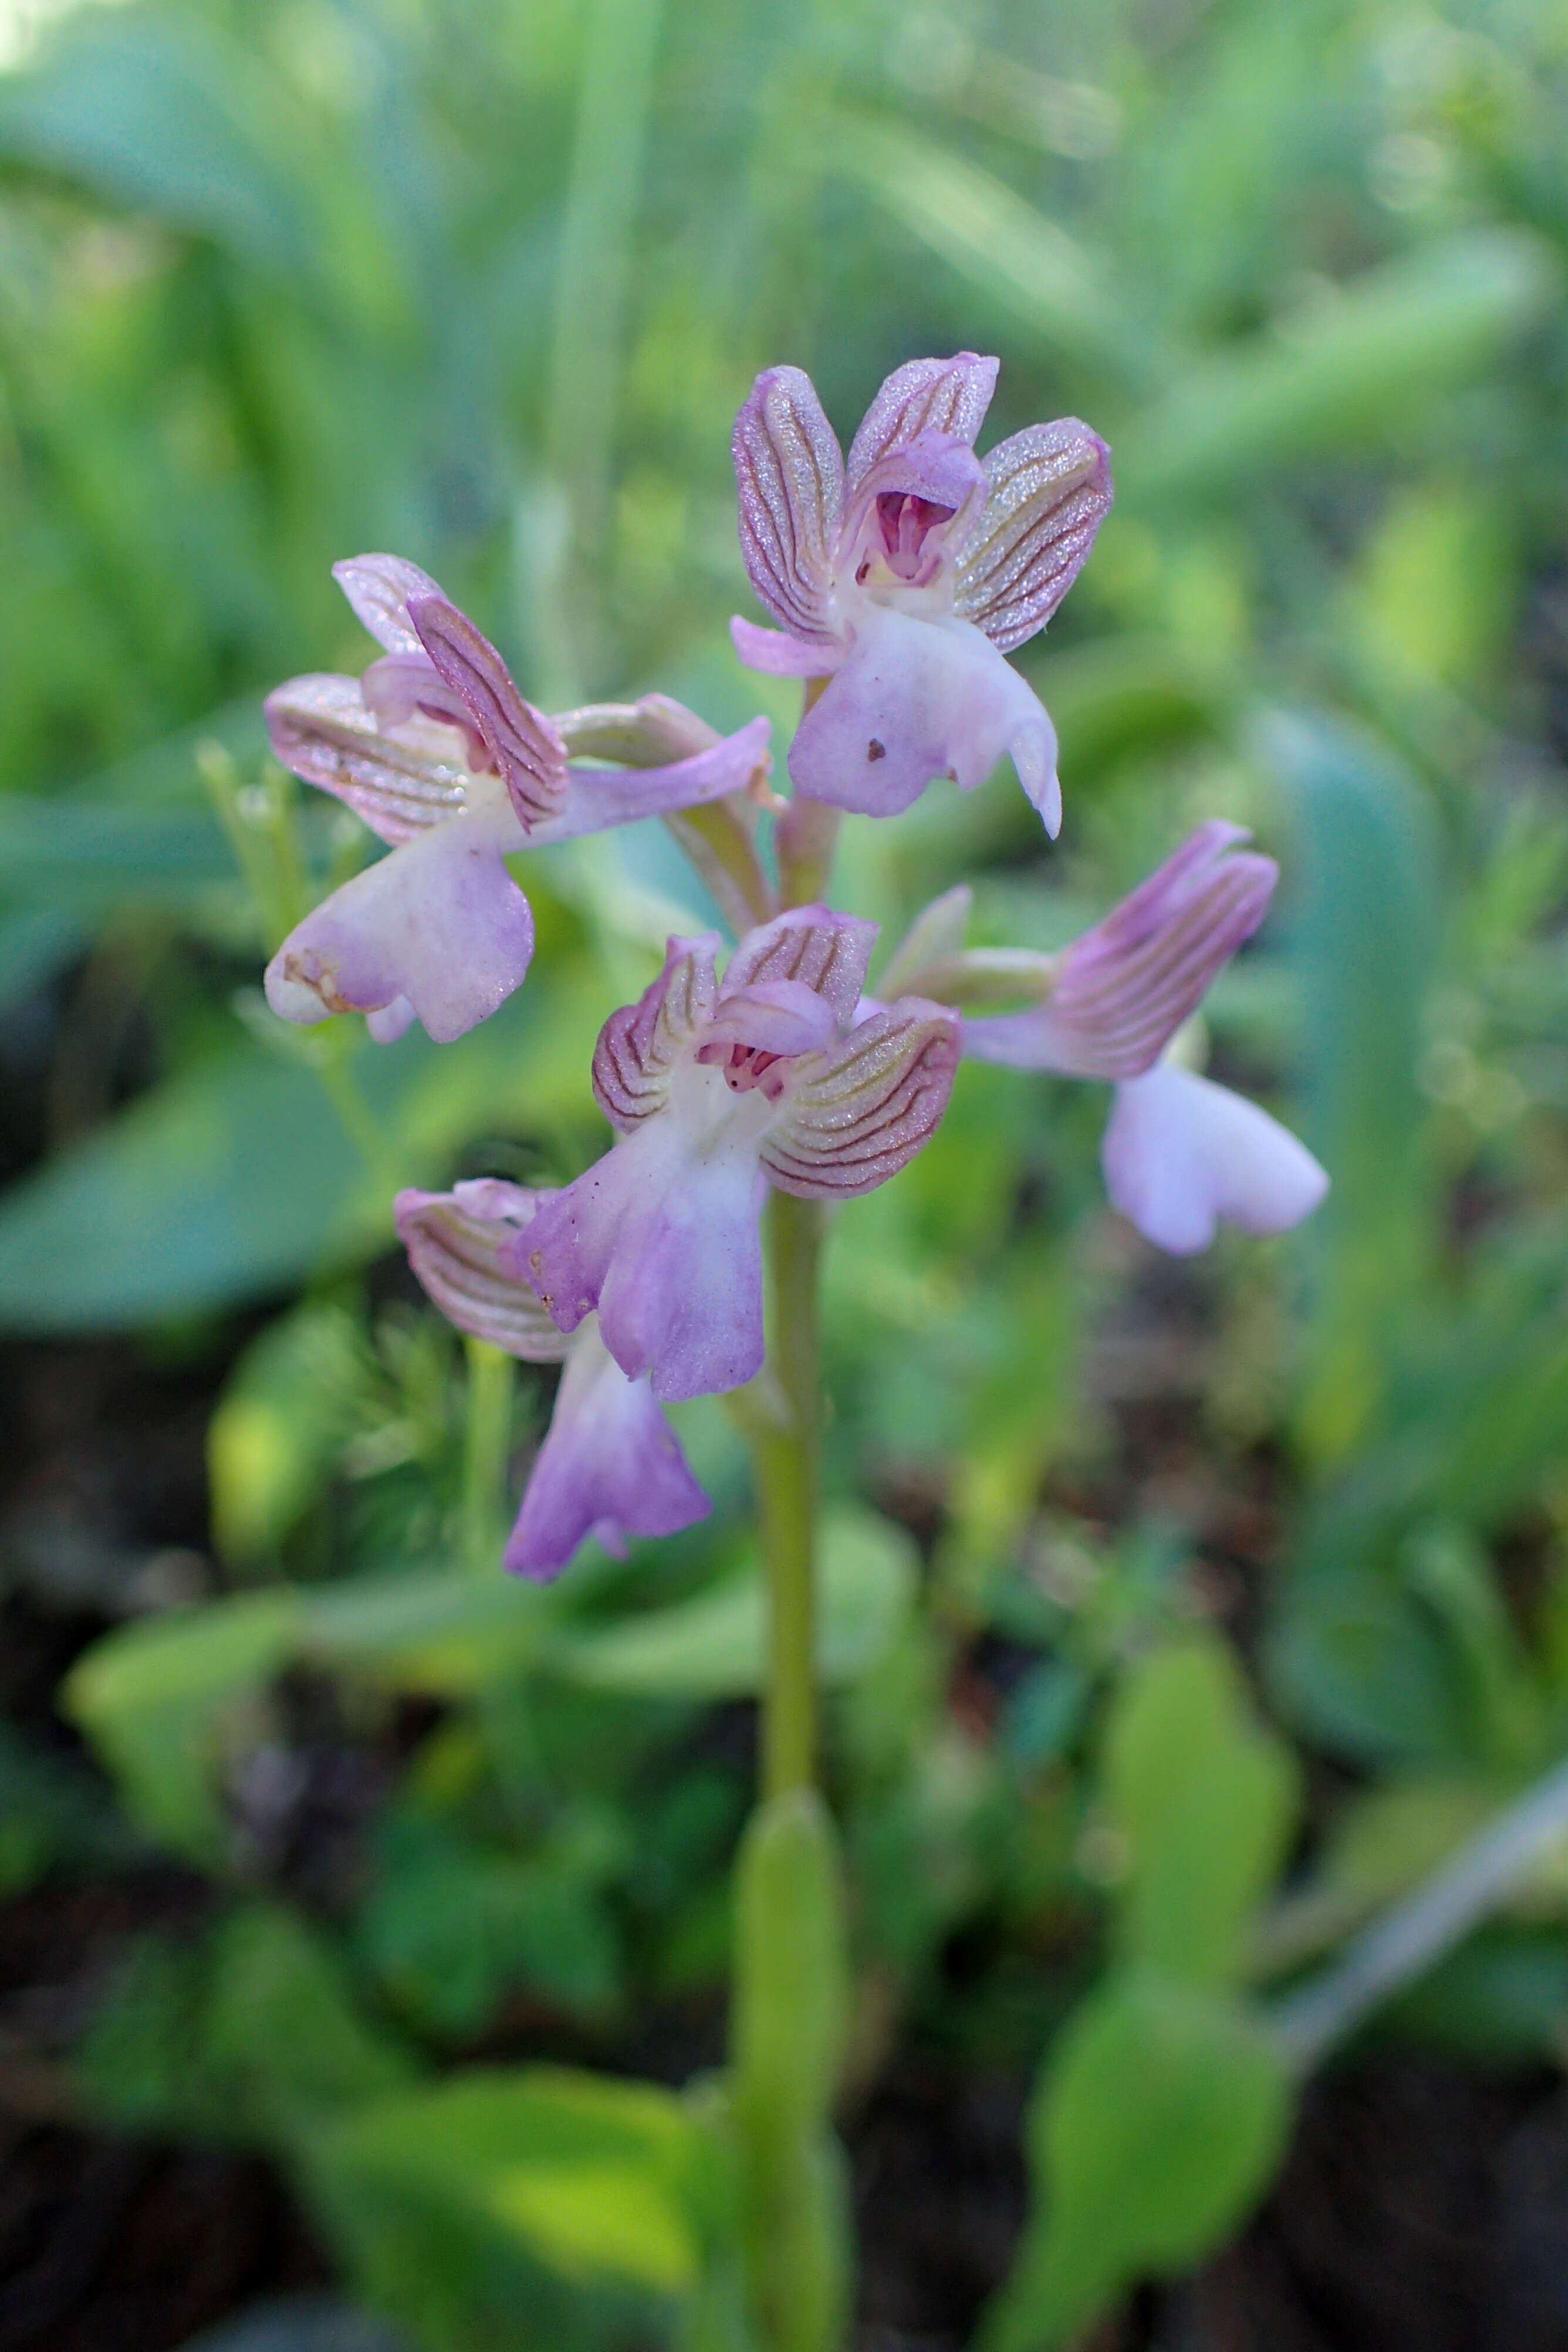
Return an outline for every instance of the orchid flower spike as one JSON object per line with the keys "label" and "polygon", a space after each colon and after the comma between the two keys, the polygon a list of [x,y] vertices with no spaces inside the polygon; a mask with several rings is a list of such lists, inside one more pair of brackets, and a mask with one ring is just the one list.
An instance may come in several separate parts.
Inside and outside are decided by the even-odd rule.
{"label": "orchid flower spike", "polygon": [[794,737],[788,769],[798,793],[858,813],[893,816],[909,806],[934,777],[951,777],[966,792],[982,782],[1005,751],[1051,837],[1061,824],[1055,730],[1034,692],[1003,657],[1046,625],[1086,560],[1112,498],[1107,445],[1076,418],[1029,426],[977,459],[973,446],[993,393],[998,361],[968,352],[910,362],[887,378],[854,437],[847,465],[809,377],[792,366],[760,374],[738,417],[733,438],[742,552],[754,591],[784,634],[733,619],[731,633],[742,660],[759,671],[831,679]]}
{"label": "orchid flower spike", "polygon": [[278,950],[265,974],[268,1001],[281,1018],[309,1025],[344,1010],[365,1013],[373,1036],[385,1043],[418,1018],[434,1039],[450,1043],[494,1012],[524,979],[534,946],[531,910],[503,863],[506,855],[702,803],[743,788],[767,762],[768,721],[761,718],[726,740],[658,696],[619,713],[630,731],[668,739],[672,714],[699,750],[673,764],[574,771],[568,765],[574,730],[574,718],[602,722],[604,711],[550,719],[522,699],[497,650],[416,564],[373,553],[336,564],[333,571],[360,620],[386,650],[359,679],[321,674],[291,679],[268,698],[266,714],[275,756],[295,774],[340,798],[392,849],[310,913]]}
{"label": "orchid flower spike", "polygon": [[1117,1094],[1102,1145],[1102,1167],[1110,1201],[1147,1238],[1173,1255],[1206,1249],[1222,1219],[1257,1235],[1283,1231],[1301,1222],[1322,1200],[1330,1180],[1307,1148],[1257,1106],[1162,1056],[1223,966],[1262,921],[1279,877],[1274,861],[1237,846],[1249,837],[1243,829],[1216,821],[1202,825],[1151,877],[1056,960],[1042,1000],[1023,1013],[964,1022],[963,1052],[975,1059],[1111,1081]]}
{"label": "orchid flower spike", "polygon": [[874,925],[812,906],[791,910],[745,936],[731,956],[721,985],[716,975],[717,935],[669,940],[664,971],[638,1002],[614,1013],[602,1030],[593,1060],[595,1095],[619,1139],[577,1181],[542,1203],[510,1253],[563,1331],[573,1331],[595,1308],[605,1345],[628,1380],[650,1379],[654,1396],[669,1400],[729,1390],[752,1378],[764,1360],[759,1214],[768,1184],[800,1197],[838,1201],[873,1190],[896,1173],[932,1133],[947,1105],[958,1055],[958,1022],[940,1005],[910,998],[858,1015]]}
{"label": "orchid flower spike", "polygon": [[491,1179],[458,1184],[450,1193],[404,1191],[395,1203],[398,1229],[415,1273],[432,1300],[456,1327],[530,1362],[564,1361],[551,1425],[534,1463],[504,1559],[507,1569],[540,1582],[559,1574],[589,1536],[617,1559],[626,1557],[628,1537],[652,1538],[678,1532],[708,1516],[712,1507],[694,1479],[647,1379],[628,1380],[611,1358],[591,1317],[569,1340],[555,1328],[531,1287],[504,1262],[550,1195]]}

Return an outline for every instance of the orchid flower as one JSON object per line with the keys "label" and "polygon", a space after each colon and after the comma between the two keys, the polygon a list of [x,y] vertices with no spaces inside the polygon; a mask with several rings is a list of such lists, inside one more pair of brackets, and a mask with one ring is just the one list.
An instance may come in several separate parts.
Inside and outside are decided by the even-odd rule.
{"label": "orchid flower", "polygon": [[605,1346],[629,1380],[650,1379],[653,1395],[667,1401],[731,1389],[754,1376],[764,1359],[758,1216],[768,1184],[800,1197],[837,1201],[872,1191],[899,1171],[934,1130],[947,1104],[958,1055],[958,1022],[940,1005],[910,998],[858,1014],[875,925],[813,906],[794,909],[746,935],[731,955],[721,985],[716,975],[717,935],[670,939],[664,971],[637,1003],[613,1014],[599,1035],[592,1070],[595,1097],[619,1139],[584,1176],[542,1204],[510,1254],[563,1332],[596,1308]]}
{"label": "orchid flower", "polygon": [[550,719],[522,699],[497,650],[416,564],[373,553],[337,564],[333,572],[359,618],[386,651],[360,678],[318,675],[294,678],[268,697],[265,710],[274,752],[286,768],[343,801],[392,850],[314,908],[284,941],[266,971],[266,994],[275,1013],[293,1023],[311,1024],[336,1012],[362,1011],[378,1041],[395,1039],[416,1016],[434,1039],[450,1043],[494,1012],[524,979],[534,946],[531,910],[503,863],[506,856],[713,800],[742,788],[766,767],[767,721],[760,718],[726,740],[663,697],[652,697],[619,715],[659,744],[674,732],[702,747],[670,765],[574,771],[568,764],[574,732],[592,740],[601,711]]}
{"label": "orchid flower", "polygon": [[1097,925],[1053,959],[963,957],[944,952],[967,908],[967,891],[954,891],[922,918],[925,951],[896,960],[936,994],[995,976],[1013,986],[1031,963],[1044,995],[1023,1013],[965,1021],[963,1051],[975,1059],[1112,1082],[1117,1094],[1102,1145],[1102,1165],[1110,1201],[1148,1239],[1173,1255],[1188,1255],[1208,1247],[1222,1219],[1258,1235],[1289,1229],[1315,1210],[1327,1190],[1328,1176],[1303,1145],[1255,1104],[1162,1056],[1221,968],[1263,920],[1279,877],[1274,861],[1237,846],[1249,837],[1243,829],[1218,821],[1201,825],[1163,866]]}
{"label": "orchid flower", "polygon": [[1061,818],[1055,730],[1038,698],[1003,656],[1042,629],[1077,576],[1112,499],[1107,446],[1075,418],[1030,426],[977,458],[973,446],[993,393],[998,361],[968,353],[908,362],[886,380],[856,434],[847,465],[809,377],[793,366],[761,373],[738,416],[733,440],[742,552],[754,591],[784,634],[736,618],[731,631],[741,659],[756,670],[830,680],[800,725],[789,754],[789,772],[799,793],[865,814],[894,815],[909,806],[934,777],[952,777],[964,792],[981,783],[1005,752],[1053,838]]}
{"label": "orchid flower", "polygon": [[552,1422],[533,1465],[505,1555],[506,1568],[535,1580],[547,1580],[563,1570],[589,1536],[617,1559],[626,1557],[627,1538],[672,1535],[708,1516],[711,1505],[696,1483],[647,1379],[627,1380],[606,1350],[592,1317],[568,1340],[552,1323],[531,1286],[507,1266],[508,1255],[551,1195],[490,1179],[459,1183],[448,1194],[405,1191],[395,1201],[396,1223],[415,1273],[436,1305],[459,1328],[530,1362],[564,1361]]}

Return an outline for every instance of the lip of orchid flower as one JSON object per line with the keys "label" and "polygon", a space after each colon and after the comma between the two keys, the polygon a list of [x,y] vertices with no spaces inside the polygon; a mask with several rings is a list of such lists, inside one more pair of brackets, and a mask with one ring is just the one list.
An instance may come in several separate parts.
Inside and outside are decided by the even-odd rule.
{"label": "lip of orchid flower", "polygon": [[864,814],[897,814],[939,775],[972,790],[1006,753],[1051,835],[1061,822],[1054,731],[1035,694],[1002,658],[1045,625],[1081,568],[1112,499],[1107,445],[1076,418],[1026,428],[977,460],[973,450],[996,379],[997,361],[965,352],[950,360],[913,361],[887,378],[856,435],[847,466],[809,377],[790,366],[760,374],[737,419],[733,441],[742,552],[755,593],[780,626],[775,632],[736,617],[731,630],[741,660],[761,670],[830,680],[798,730],[788,758],[798,792]]}
{"label": "lip of orchid flower", "polygon": [[1279,1234],[1299,1224],[1319,1206],[1330,1187],[1327,1172],[1301,1142],[1258,1106],[1233,1091],[1168,1060],[1120,1086],[1101,1145],[1102,1167],[1110,1202],[1149,1240],[1169,1255],[1192,1255],[1209,1247],[1222,1221],[1255,1236]]}
{"label": "lip of orchid flower", "polygon": [[[626,768],[571,767],[574,713],[556,722],[523,700],[495,648],[419,568],[395,556],[363,555],[333,568],[356,614],[384,649],[362,679],[316,675],[291,680],[267,698],[266,713],[274,754],[297,775],[342,799],[393,850],[308,915],[279,949],[265,975],[268,1003],[282,1018],[307,1025],[342,1010],[364,1012],[378,1041],[399,1035],[416,1016],[438,1042],[450,1042],[494,1011],[525,977],[534,943],[531,912],[503,862],[506,856],[657,814],[685,811],[747,789],[767,766],[768,721],[760,718],[725,740],[663,696],[590,714],[602,739],[613,716],[615,740],[629,755]],[[671,761],[667,750],[676,742],[700,746]]]}
{"label": "lip of orchid flower", "polygon": [[595,1050],[595,1095],[619,1139],[586,1173],[545,1205],[508,1255],[565,1331],[596,1308],[604,1342],[628,1377],[649,1374],[655,1396],[671,1399],[732,1389],[761,1369],[763,1349],[758,1213],[767,1186],[823,1201],[853,1197],[887,1181],[931,1136],[947,1105],[957,1059],[957,1022],[944,1008],[910,996],[861,1016],[861,995],[875,926],[815,906],[793,909],[742,939],[719,982],[716,935],[669,940],[664,971],[640,1000],[610,1016]]}
{"label": "lip of orchid flower", "polygon": [[1238,847],[1250,837],[1245,829],[1216,820],[1198,827],[1171,857],[1098,924],[1061,951],[1050,966],[1047,994],[1025,1012],[964,1022],[963,1052],[972,1058],[1115,1082],[1131,1079],[1152,1068],[1222,968],[1263,920],[1279,877],[1275,861]]}
{"label": "lip of orchid flower", "polygon": [[458,1328],[529,1361],[563,1361],[563,1370],[549,1431],[536,1457],[504,1557],[507,1569],[538,1581],[558,1574],[589,1536],[616,1557],[625,1557],[628,1538],[671,1535],[708,1516],[711,1509],[646,1381],[630,1381],[614,1362],[590,1318],[570,1339],[555,1328],[532,1289],[503,1266],[508,1245],[527,1230],[548,1195],[493,1179],[460,1183],[447,1194],[405,1191],[395,1201],[396,1224],[416,1275],[435,1304]]}

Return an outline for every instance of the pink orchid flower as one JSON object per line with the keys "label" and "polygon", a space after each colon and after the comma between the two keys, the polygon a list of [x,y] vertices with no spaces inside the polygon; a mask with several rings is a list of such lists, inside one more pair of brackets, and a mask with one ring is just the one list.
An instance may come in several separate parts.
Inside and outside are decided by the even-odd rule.
{"label": "pink orchid flower", "polygon": [[491,1179],[461,1183],[447,1194],[405,1190],[395,1201],[396,1223],[415,1273],[436,1305],[458,1328],[530,1362],[564,1362],[550,1427],[532,1468],[505,1556],[506,1568],[537,1581],[558,1574],[590,1536],[616,1558],[625,1558],[629,1538],[675,1534],[708,1516],[711,1506],[694,1478],[646,1379],[627,1380],[606,1350],[592,1317],[569,1339],[553,1325],[531,1287],[508,1267],[509,1256],[551,1196]]}
{"label": "pink orchid flower", "polygon": [[649,1376],[654,1396],[669,1400],[729,1390],[752,1378],[764,1360],[759,1214],[768,1184],[803,1198],[838,1201],[871,1191],[897,1172],[932,1133],[947,1105],[958,1055],[958,1022],[942,1006],[910,997],[858,1017],[874,925],[812,906],[789,911],[742,939],[719,982],[716,935],[670,940],[664,971],[637,1003],[613,1014],[598,1037],[593,1073],[595,1097],[619,1139],[583,1177],[541,1205],[513,1255],[561,1330],[572,1331],[595,1308],[605,1346],[629,1380]]}
{"label": "pink orchid flower", "polygon": [[584,712],[552,720],[522,699],[497,650],[416,564],[374,553],[333,567],[354,612],[386,651],[359,679],[324,674],[294,678],[268,697],[265,710],[275,756],[297,775],[342,799],[392,849],[310,913],[278,950],[265,974],[268,1001],[281,1018],[309,1025],[340,1011],[362,1011],[379,1042],[398,1037],[416,1017],[437,1042],[451,1042],[493,1013],[521,982],[532,956],[533,921],[527,900],[505,867],[505,856],[705,803],[742,788],[766,765],[768,722],[761,718],[725,740],[660,696],[636,707],[656,740],[676,731],[703,747],[671,764],[619,770],[568,766],[574,721],[603,715]]}
{"label": "pink orchid flower", "polygon": [[792,366],[763,373],[739,414],[733,437],[742,552],[754,591],[784,634],[736,618],[731,631],[741,659],[757,670],[831,680],[801,724],[789,753],[789,772],[798,793],[864,814],[896,815],[936,777],[973,790],[1005,753],[1053,838],[1062,817],[1054,730],[1038,698],[1003,657],[1045,626],[1081,567],[1112,499],[1107,445],[1076,418],[1030,426],[977,459],[973,446],[991,398],[999,362],[969,352],[907,363],[886,380],[855,436],[847,465],[809,377]]}
{"label": "pink orchid flower", "polygon": [[1102,1164],[1110,1202],[1150,1240],[1173,1255],[1196,1253],[1209,1246],[1222,1220],[1257,1235],[1281,1232],[1300,1223],[1320,1204],[1329,1183],[1323,1169],[1300,1142],[1255,1104],[1162,1056],[1173,1035],[1196,1007],[1217,972],[1263,920],[1279,877],[1273,860],[1238,848],[1248,837],[1245,830],[1215,820],[1202,826],[1143,884],[1054,961],[1044,999],[1022,1013],[964,1022],[963,1052],[982,1061],[1111,1081],[1117,1093],[1102,1146]]}

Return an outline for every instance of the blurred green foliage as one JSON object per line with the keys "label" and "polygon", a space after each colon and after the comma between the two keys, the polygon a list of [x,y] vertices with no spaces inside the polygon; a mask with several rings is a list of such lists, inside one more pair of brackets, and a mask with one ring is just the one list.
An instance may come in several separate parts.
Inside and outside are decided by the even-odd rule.
{"label": "blurred green foliage", "polygon": [[[722,625],[747,600],[734,539],[728,423],[758,365],[805,364],[844,429],[898,360],[969,344],[1004,354],[994,433],[1074,410],[1112,442],[1119,505],[1049,641],[1023,656],[1059,724],[1068,822],[1052,851],[1008,781],[844,835],[836,892],[896,936],[935,891],[972,876],[983,939],[1051,947],[1211,814],[1248,821],[1286,868],[1276,918],[1209,1003],[1213,1057],[1300,1123],[1335,1185],[1307,1232],[1163,1275],[1101,1205],[1096,1092],[968,1067],[935,1142],[828,1253],[831,1777],[850,1863],[849,2097],[914,2044],[1040,2073],[1028,2137],[1038,2204],[985,2341],[1012,2352],[1058,2341],[1139,2276],[1200,2260],[1264,2191],[1289,2124],[1261,1997],[1415,1882],[1568,1740],[1568,31],[1545,0],[1112,1],[908,0],[164,0],[69,12],[0,81],[0,1006],[19,1112],[0,1210],[0,1321],[15,1335],[131,1333],[230,1370],[210,1426],[215,1565],[205,1601],[113,1631],[75,1666],[62,1700],[113,1776],[122,1809],[18,1738],[0,1752],[5,1885],[128,1866],[137,1833],[200,1864],[216,1891],[207,1929],[140,1949],[79,2055],[82,2095],[119,2122],[270,2147],[291,2167],[356,2286],[431,2347],[647,2344],[745,2352],[732,2248],[770,2197],[830,2205],[812,2110],[750,2218],[737,2210],[722,2094],[611,2080],[639,2023],[717,1998],[731,1944],[729,1875],[750,1784],[713,1709],[755,1688],[760,1620],[739,1441],[709,1403],[681,1418],[714,1522],[540,1597],[473,1574],[464,1549],[462,1356],[383,1273],[396,1183],[573,1174],[597,1144],[584,1077],[597,1023],[645,981],[667,924],[704,910],[664,836],[604,840],[531,862],[541,950],[525,992],[456,1048],[279,1034],[256,980],[289,904],[353,869],[355,829],[265,766],[258,698],[283,675],[363,658],[328,565],[361,547],[411,554],[477,614],[541,703],[661,686],[728,724],[790,698],[737,668]],[[1568,2004],[1568,1885],[1552,1874],[1409,1998],[1392,2025],[1479,2052],[1561,2049]],[[268,1841],[299,1687],[331,1689],[350,1736],[395,1761],[360,1878],[302,1895]],[[512,1433],[520,1455],[543,1426],[545,1376],[525,1372]],[[1296,1830],[1301,1772],[1336,1764]]]}

